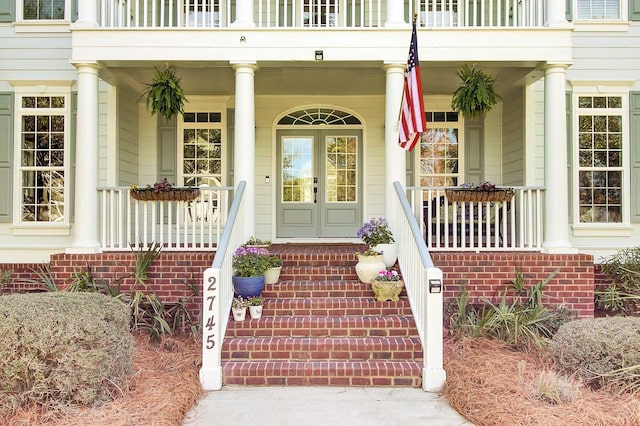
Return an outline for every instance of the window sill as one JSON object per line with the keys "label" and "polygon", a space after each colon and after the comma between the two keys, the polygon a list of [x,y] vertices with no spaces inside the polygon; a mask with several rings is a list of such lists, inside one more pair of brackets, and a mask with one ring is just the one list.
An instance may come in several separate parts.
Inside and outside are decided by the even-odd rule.
{"label": "window sill", "polygon": [[630,26],[629,21],[615,20],[604,20],[600,21],[596,20],[589,20],[587,21],[574,21],[574,32],[624,32],[628,31]]}
{"label": "window sill", "polygon": [[14,22],[14,28],[16,33],[70,33],[70,23],[67,21],[54,21],[48,20],[43,22],[32,21]]}
{"label": "window sill", "polygon": [[71,226],[68,224],[55,224],[44,223],[40,224],[17,224],[12,227],[12,234],[20,236],[30,236],[53,235],[59,236],[66,235],[70,235],[70,230]]}
{"label": "window sill", "polygon": [[578,225],[572,225],[573,235],[575,237],[626,237],[631,236],[633,229],[631,226],[624,224],[580,224]]}

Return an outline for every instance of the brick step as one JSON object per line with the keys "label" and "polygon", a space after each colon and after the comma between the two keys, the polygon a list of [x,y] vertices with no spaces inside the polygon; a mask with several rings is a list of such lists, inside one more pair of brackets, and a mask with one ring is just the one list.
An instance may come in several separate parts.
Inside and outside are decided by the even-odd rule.
{"label": "brick step", "polygon": [[[311,298],[334,297],[342,298],[347,297],[369,297],[373,298],[373,293],[370,284],[361,282],[357,280],[329,281],[302,281],[280,280],[275,284],[267,284],[262,294],[265,299],[272,298]],[[400,298],[407,296],[404,288]]]}
{"label": "brick step", "polygon": [[297,266],[287,266],[283,265],[280,276],[280,281],[332,281],[359,280],[354,265],[346,266],[338,266],[334,264],[319,266],[309,266],[305,265]]}
{"label": "brick step", "polygon": [[412,313],[408,300],[401,300],[397,302],[377,302],[372,296],[367,297],[357,297],[341,298],[337,297],[325,298],[265,298],[262,313],[263,317],[268,316],[284,317],[289,316],[362,316],[385,315],[411,315]]}
{"label": "brick step", "polygon": [[345,361],[316,361],[265,360],[261,361],[229,361],[223,362],[224,385],[323,385],[346,386],[404,386],[421,387],[422,363],[408,360],[393,361],[387,360]]}
{"label": "brick step", "polygon": [[422,360],[423,354],[422,347],[418,338],[394,337],[370,337],[366,338],[330,337],[261,337],[259,338],[234,338],[225,340],[222,349],[222,359],[269,360],[281,359],[294,360],[367,360],[379,359],[392,360]]}
{"label": "brick step", "polygon": [[258,319],[247,319],[241,322],[230,320],[228,324],[225,339],[237,337],[261,337],[278,336],[301,337],[343,337],[347,336],[356,337],[418,337],[418,333],[412,316],[389,315],[387,316],[353,316],[331,317],[322,316],[288,317],[273,317],[269,316]]}

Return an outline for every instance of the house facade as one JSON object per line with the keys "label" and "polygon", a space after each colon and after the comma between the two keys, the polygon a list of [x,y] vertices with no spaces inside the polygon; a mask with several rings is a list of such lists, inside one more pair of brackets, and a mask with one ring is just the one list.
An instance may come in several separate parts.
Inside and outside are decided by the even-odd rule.
{"label": "house facade", "polygon": [[[393,182],[400,182],[411,195],[427,240],[436,242],[432,249],[516,250],[603,255],[640,242],[640,0],[426,0],[420,2],[355,0],[233,0],[18,0],[0,5],[0,260],[5,263],[47,261],[53,252],[90,253],[129,249],[129,244],[160,240],[176,248],[212,250],[224,224],[226,207],[237,182],[247,181],[243,233],[278,242],[356,242],[356,231],[368,217],[387,216],[393,228],[396,214]],[[505,214],[510,220],[492,223],[505,232],[489,231],[493,245],[447,243],[424,217],[449,224],[448,214],[421,208],[445,187],[488,181],[516,189],[516,199]],[[411,153],[398,147],[398,121],[413,15],[416,19],[422,83],[428,130]],[[481,117],[467,118],[451,109],[451,96],[460,83],[455,72],[465,63],[495,75],[500,104]],[[184,114],[168,119],[150,113],[141,94],[157,70],[173,67],[188,99]],[[201,187],[198,200],[148,204],[129,198],[130,185],[145,186],[166,178],[177,185]],[[474,234],[446,225],[442,233]]]}

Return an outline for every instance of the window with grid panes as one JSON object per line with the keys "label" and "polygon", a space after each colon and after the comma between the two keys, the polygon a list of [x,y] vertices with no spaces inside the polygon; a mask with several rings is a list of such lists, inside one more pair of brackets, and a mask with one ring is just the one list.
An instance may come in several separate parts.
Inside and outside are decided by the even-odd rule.
{"label": "window with grid panes", "polygon": [[582,96],[578,97],[577,113],[578,117],[578,193],[579,223],[622,223],[623,157],[623,108],[621,96]]}
{"label": "window with grid panes", "polygon": [[459,116],[457,112],[427,112],[427,131],[422,133],[420,143],[420,157],[419,164],[420,186],[432,187],[457,186],[460,178],[459,165],[461,152],[459,137]]}
{"label": "window with grid panes", "polygon": [[189,186],[222,186],[222,114],[218,112],[185,112],[183,116],[183,137],[182,156],[184,185]]}
{"label": "window with grid panes", "polygon": [[577,18],[580,20],[616,20],[621,19],[621,0],[577,0]]}
{"label": "window with grid panes", "polygon": [[65,0],[18,0],[18,4],[22,6],[22,20],[65,20]]}

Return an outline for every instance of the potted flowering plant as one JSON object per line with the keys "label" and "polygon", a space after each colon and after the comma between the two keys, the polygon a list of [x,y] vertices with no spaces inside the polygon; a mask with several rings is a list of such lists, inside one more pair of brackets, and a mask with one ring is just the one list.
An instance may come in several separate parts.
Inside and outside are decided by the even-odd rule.
{"label": "potted flowering plant", "polygon": [[378,274],[371,283],[372,290],[374,293],[376,300],[380,302],[390,300],[396,302],[399,300],[399,295],[404,285],[397,271],[384,269],[378,272]]}
{"label": "potted flowering plant", "polygon": [[257,319],[261,318],[263,305],[263,296],[254,296],[248,298],[247,302],[249,310],[250,315],[252,319]]}
{"label": "potted flowering plant", "polygon": [[239,246],[233,254],[232,265],[234,271],[232,279],[236,294],[247,298],[253,296],[259,296],[264,288],[264,273],[268,266],[268,260],[270,256],[268,250],[264,248]]}
{"label": "potted flowering plant", "polygon": [[496,202],[511,201],[514,195],[514,188],[498,187],[490,182],[484,182],[476,186],[474,183],[465,183],[457,187],[447,188],[444,190],[448,201],[467,202],[482,202],[489,201]]}
{"label": "potted flowering plant", "polygon": [[385,267],[390,267],[394,265],[397,259],[397,247],[392,233],[386,218],[380,217],[378,218],[372,218],[361,227],[356,234],[369,248],[382,253]]}
{"label": "potted flowering plant", "polygon": [[232,305],[232,310],[233,316],[235,321],[244,321],[248,304],[247,300],[241,296],[238,296],[233,298]]}
{"label": "potted flowering plant", "polygon": [[265,271],[265,284],[274,284],[278,282],[280,274],[282,267],[282,260],[279,256],[275,255],[270,255],[267,260],[268,267]]}
{"label": "potted flowering plant", "polygon": [[131,185],[130,190],[131,197],[137,200],[144,201],[153,201],[151,200],[161,201],[165,200],[170,201],[192,201],[200,195],[200,190],[196,187],[177,187],[165,177],[161,181],[157,182],[152,185],[148,185],[144,188],[139,188],[136,184]]}

